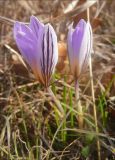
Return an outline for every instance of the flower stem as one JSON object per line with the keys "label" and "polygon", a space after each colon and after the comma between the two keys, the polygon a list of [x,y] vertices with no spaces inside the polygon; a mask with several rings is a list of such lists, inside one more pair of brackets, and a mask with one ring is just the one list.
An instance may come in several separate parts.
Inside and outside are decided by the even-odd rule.
{"label": "flower stem", "polygon": [[83,111],[81,103],[79,97],[79,84],[78,80],[75,84],[75,96],[77,103],[78,119],[78,122],[79,128],[83,128]]}
{"label": "flower stem", "polygon": [[60,114],[59,114],[61,118],[63,118],[65,113],[64,114],[64,110],[61,104],[52,91],[50,87],[48,87],[47,90],[50,95],[55,103],[57,107]]}

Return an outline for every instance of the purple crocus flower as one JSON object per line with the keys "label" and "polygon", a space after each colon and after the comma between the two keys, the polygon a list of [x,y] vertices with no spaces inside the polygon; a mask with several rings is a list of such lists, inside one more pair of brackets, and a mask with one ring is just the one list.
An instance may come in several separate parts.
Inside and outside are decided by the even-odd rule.
{"label": "purple crocus flower", "polygon": [[29,25],[26,25],[20,22],[16,22],[14,25],[14,37],[17,45],[22,55],[26,61],[30,66],[36,78],[46,87],[48,87],[50,83],[51,77],[53,73],[58,60],[58,52],[57,41],[57,37],[53,28],[50,24],[47,24],[45,25],[39,21],[36,17],[32,16],[31,16]]}
{"label": "purple crocus flower", "polygon": [[72,28],[72,25],[71,27],[68,34],[68,52],[70,65],[72,74],[74,75],[75,80],[77,80],[82,72],[86,67],[88,63],[89,58],[91,54],[92,48],[92,30],[91,26],[89,22],[86,23],[82,18],[77,25],[75,29]]}

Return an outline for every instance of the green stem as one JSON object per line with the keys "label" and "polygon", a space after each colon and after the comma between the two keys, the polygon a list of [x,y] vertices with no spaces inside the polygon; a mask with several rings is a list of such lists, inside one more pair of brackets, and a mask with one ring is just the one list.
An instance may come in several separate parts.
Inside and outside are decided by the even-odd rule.
{"label": "green stem", "polygon": [[75,86],[75,96],[77,104],[78,118],[78,122],[79,128],[83,128],[83,111],[81,103],[79,97],[79,83],[80,82],[76,81]]}
{"label": "green stem", "polygon": [[47,89],[48,93],[49,93],[56,105],[60,113],[60,115],[59,113],[60,117],[62,117],[63,119],[65,112],[64,114],[64,110],[61,104],[52,91],[50,87],[48,88]]}

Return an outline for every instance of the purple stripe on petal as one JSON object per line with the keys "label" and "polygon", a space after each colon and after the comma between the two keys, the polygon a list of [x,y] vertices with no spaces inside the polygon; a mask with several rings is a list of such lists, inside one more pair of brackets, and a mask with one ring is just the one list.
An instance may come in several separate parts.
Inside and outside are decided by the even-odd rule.
{"label": "purple stripe on petal", "polygon": [[58,50],[57,41],[57,37],[55,32],[53,28],[50,24],[48,24],[49,28],[49,36],[50,34],[49,38],[50,42],[49,44],[49,48],[51,52],[49,58],[49,63],[50,61],[49,65],[50,63],[48,70],[49,68],[49,73],[50,71],[50,66],[52,61],[54,65],[53,66],[53,71],[51,72],[54,72],[55,67],[58,61]]}
{"label": "purple stripe on petal", "polygon": [[48,23],[45,27],[45,31],[42,45],[42,50],[43,54],[41,58],[41,62],[43,73],[45,78],[45,82],[47,86],[49,82],[49,80],[54,70],[56,63],[57,65],[58,55],[57,40],[56,34],[55,33],[51,25],[49,24]]}

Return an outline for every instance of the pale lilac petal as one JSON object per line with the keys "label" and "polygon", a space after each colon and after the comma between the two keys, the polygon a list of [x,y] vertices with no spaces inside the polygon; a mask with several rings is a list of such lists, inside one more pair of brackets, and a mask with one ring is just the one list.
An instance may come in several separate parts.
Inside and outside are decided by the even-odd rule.
{"label": "pale lilac petal", "polygon": [[89,58],[91,53],[92,47],[92,30],[90,24],[85,22],[84,20],[80,20],[75,29],[74,30],[73,32],[71,28],[69,31],[68,36],[68,52],[70,64],[72,73],[73,73],[74,77],[78,78],[81,73],[86,66],[87,66]]}
{"label": "pale lilac petal", "polygon": [[21,35],[26,36],[31,39],[33,38],[36,39],[31,29],[26,25],[22,23],[18,22],[16,22],[14,26],[14,37],[16,37],[16,35],[20,33]]}
{"label": "pale lilac petal", "polygon": [[[45,31],[45,27],[44,24],[39,21],[35,16],[31,16],[30,21],[30,22],[29,26],[36,37],[37,39],[36,45],[38,46],[38,54],[37,52],[38,56],[39,61],[40,60],[42,56],[42,50],[43,36]],[[40,61],[39,64],[40,66]]]}
{"label": "pale lilac petal", "polygon": [[82,65],[82,71],[80,72],[82,72],[87,68],[89,59],[91,55],[92,49],[93,38],[92,35],[92,29],[90,24],[88,21],[87,26],[87,33],[86,31],[88,39],[87,42],[87,52],[83,63],[82,61],[83,64]]}
{"label": "pale lilac petal", "polygon": [[39,76],[42,80],[41,76],[40,65],[39,57],[41,50],[39,46],[38,44],[37,46],[37,40],[33,33],[30,29],[30,28],[23,24],[16,22],[14,26],[14,37],[18,47],[20,51],[24,58],[30,66],[34,72],[38,72],[39,74]]}
{"label": "pale lilac petal", "polygon": [[76,72],[75,71],[75,65],[76,67],[74,53],[73,52],[72,39],[73,34],[74,30],[72,26],[71,27],[69,30],[67,39],[68,47],[68,53],[70,65],[72,73]]}
{"label": "pale lilac petal", "polygon": [[80,48],[82,41],[83,37],[86,24],[86,22],[82,19],[77,25],[75,29],[71,29],[73,28],[71,27],[68,34],[68,51],[70,64],[71,70],[74,75],[75,76],[76,76],[80,73],[79,62],[79,54]]}
{"label": "pale lilac petal", "polygon": [[92,43],[92,36],[91,27],[89,23],[87,23],[86,26],[83,38],[80,49],[79,54],[79,65],[82,70],[82,67],[85,62],[87,65],[89,57],[91,53]]}
{"label": "pale lilac petal", "polygon": [[39,21],[35,16],[31,16],[30,21],[29,27],[30,27],[37,39],[37,43],[35,44],[38,46],[38,50],[37,57],[38,55],[37,62],[38,60],[37,67],[38,68],[41,70],[42,77],[43,75],[42,66],[41,65],[41,61],[43,54],[42,48],[43,42],[43,36],[45,32],[45,28],[44,24]]}
{"label": "pale lilac petal", "polygon": [[72,44],[74,55],[75,56],[74,59],[75,57],[78,58],[79,57],[79,53],[81,46],[82,40],[83,38],[86,25],[86,23],[82,18],[77,25],[74,32],[73,31]]}
{"label": "pale lilac petal", "polygon": [[44,24],[39,21],[35,16],[31,16],[30,21],[30,22],[29,26],[34,33],[34,34],[38,40],[43,37],[40,37],[43,35],[44,29]]}
{"label": "pale lilac petal", "polygon": [[37,50],[36,46],[37,48],[36,44],[37,40],[29,28],[29,27],[26,26],[26,25],[16,22],[14,26],[14,37],[16,41],[18,47],[23,56],[26,60],[27,62],[31,64],[33,53],[35,58],[36,53],[35,52],[36,48]]}

